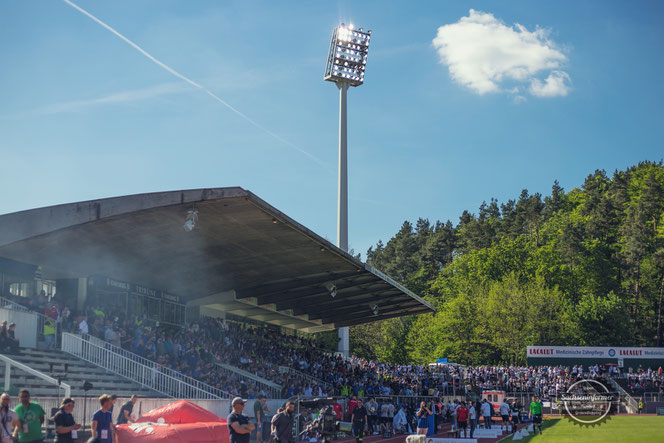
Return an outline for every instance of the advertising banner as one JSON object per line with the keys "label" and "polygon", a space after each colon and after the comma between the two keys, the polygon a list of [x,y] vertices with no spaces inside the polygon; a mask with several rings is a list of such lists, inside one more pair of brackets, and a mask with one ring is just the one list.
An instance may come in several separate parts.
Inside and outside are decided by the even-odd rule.
{"label": "advertising banner", "polygon": [[613,359],[664,359],[664,348],[644,347],[589,347],[567,346],[527,346],[527,358],[572,358]]}

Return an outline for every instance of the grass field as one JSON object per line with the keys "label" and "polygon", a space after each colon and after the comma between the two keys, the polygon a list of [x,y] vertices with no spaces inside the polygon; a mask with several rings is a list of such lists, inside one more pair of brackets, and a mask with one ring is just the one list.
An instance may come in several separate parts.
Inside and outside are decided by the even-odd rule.
{"label": "grass field", "polygon": [[[543,443],[547,442],[608,442],[612,443],[625,442],[642,442],[653,443],[664,442],[664,416],[613,416],[602,424],[587,428],[571,423],[567,418],[555,418],[543,420],[543,434],[519,440],[521,442]],[[511,438],[502,441],[505,442],[512,441]]]}

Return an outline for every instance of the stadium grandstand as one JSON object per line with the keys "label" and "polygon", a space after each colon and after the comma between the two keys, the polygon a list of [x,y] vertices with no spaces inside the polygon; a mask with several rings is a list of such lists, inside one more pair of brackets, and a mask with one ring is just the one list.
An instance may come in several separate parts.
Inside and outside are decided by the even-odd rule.
{"label": "stadium grandstand", "polygon": [[[260,397],[269,399],[261,406],[272,415],[287,398],[334,397],[338,420],[351,420],[359,398],[366,400],[369,434],[379,436],[414,432],[421,427],[417,412],[422,400],[430,406],[429,435],[444,433],[459,437],[459,408],[466,401],[475,438],[494,441],[509,429],[480,427],[483,410],[500,417],[504,399],[518,426],[526,419],[532,397],[541,398],[545,413],[561,414],[559,398],[578,380],[592,378],[619,392],[618,412],[641,412],[639,403],[645,401],[647,413],[664,404],[663,350],[658,348],[584,348],[587,352],[561,347],[531,346],[527,351],[529,366],[395,365],[326,351],[311,333],[401,316],[432,312],[434,308],[407,288],[325,240],[242,188],[219,188],[133,195],[36,209],[0,216],[0,360],[0,375],[5,375],[5,391],[14,396],[24,387],[43,405],[57,407],[61,396],[79,399],[109,393],[122,398],[141,397],[137,415],[176,399],[189,399],[225,418],[234,397],[242,397],[257,405]],[[77,423],[87,423],[98,406],[85,403],[74,414]],[[298,409],[297,429],[308,426],[316,410]]]}

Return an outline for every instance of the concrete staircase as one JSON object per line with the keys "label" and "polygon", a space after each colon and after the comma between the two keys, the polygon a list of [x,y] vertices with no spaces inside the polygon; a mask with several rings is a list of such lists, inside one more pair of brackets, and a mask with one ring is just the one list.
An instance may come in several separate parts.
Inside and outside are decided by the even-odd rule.
{"label": "concrete staircase", "polygon": [[[61,381],[70,385],[73,397],[80,397],[84,396],[83,385],[87,380],[95,387],[88,392],[88,396],[93,397],[105,394],[116,394],[120,397],[128,397],[133,394],[146,398],[155,398],[164,397],[164,395],[142,386],[126,378],[109,372],[92,364],[79,359],[69,354],[56,350],[21,348],[20,354],[6,356],[45,374],[50,375],[50,364],[53,363],[53,373],[62,374],[64,370],[64,363],[68,364],[68,375]],[[33,397],[44,396],[58,396],[58,388],[39,378],[12,367],[11,374],[11,394],[15,394],[22,388],[28,389]],[[4,380],[5,370],[5,364],[0,361],[0,380]],[[60,389],[60,395],[64,392]]]}

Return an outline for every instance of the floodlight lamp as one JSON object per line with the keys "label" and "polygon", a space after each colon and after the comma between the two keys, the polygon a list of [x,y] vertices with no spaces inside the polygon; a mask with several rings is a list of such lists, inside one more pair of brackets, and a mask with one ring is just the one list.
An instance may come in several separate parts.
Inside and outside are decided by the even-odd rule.
{"label": "floodlight lamp", "polygon": [[[348,25],[342,24],[334,29],[324,76],[324,80],[355,87],[363,84],[363,79],[361,73],[366,62],[369,45],[369,33],[361,28],[355,31],[353,25]],[[344,69],[337,69],[340,67]]]}
{"label": "floodlight lamp", "polygon": [[377,304],[376,304],[372,306],[371,305],[371,309],[374,316],[377,316],[379,312],[379,308]]}
{"label": "floodlight lamp", "polygon": [[195,227],[198,220],[198,212],[194,207],[187,212],[186,220],[183,226],[184,230],[187,232],[192,232]]}
{"label": "floodlight lamp", "polygon": [[333,283],[328,282],[325,286],[328,291],[329,291],[330,295],[332,298],[336,297],[337,293],[337,288],[335,284]]}

